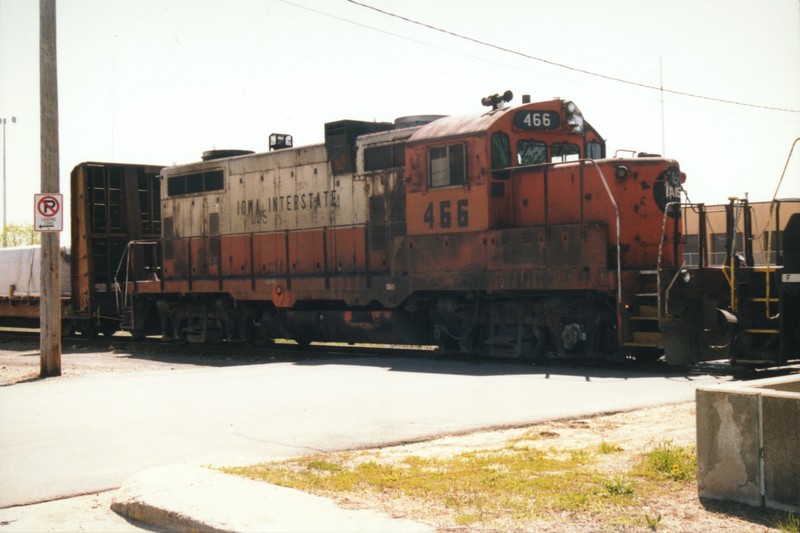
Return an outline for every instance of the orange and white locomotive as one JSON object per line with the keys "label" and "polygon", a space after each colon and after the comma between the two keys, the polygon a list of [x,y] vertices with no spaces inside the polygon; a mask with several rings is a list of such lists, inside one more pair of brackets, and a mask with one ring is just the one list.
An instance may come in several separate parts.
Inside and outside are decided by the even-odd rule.
{"label": "orange and white locomotive", "polygon": [[660,357],[656,299],[662,276],[673,276],[682,256],[678,206],[683,176],[676,161],[659,157],[606,158],[605,142],[572,102],[559,99],[516,106],[502,106],[511,94],[483,99],[492,108],[464,116],[418,116],[385,123],[346,120],[325,124],[325,144],[292,148],[289,136],[275,136],[274,149],[266,153],[207,152],[203,161],[163,169],[161,189],[163,232],[159,247],[149,242],[133,242],[125,324],[135,335],[158,331],[190,342],[267,340],[286,337],[300,342],[325,341],[437,344],[451,350],[513,358],[568,357],[582,358]]}

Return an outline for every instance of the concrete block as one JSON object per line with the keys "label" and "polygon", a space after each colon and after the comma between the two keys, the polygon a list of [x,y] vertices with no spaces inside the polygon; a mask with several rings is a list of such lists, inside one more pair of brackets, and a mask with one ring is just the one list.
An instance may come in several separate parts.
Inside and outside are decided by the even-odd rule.
{"label": "concrete block", "polygon": [[759,464],[758,412],[758,393],[733,394],[724,390],[698,389],[696,393],[697,405],[697,438],[698,492],[700,497],[733,500],[756,506],[761,505]]}
{"label": "concrete block", "polygon": [[776,393],[763,395],[762,400],[764,461],[765,503],[766,507],[791,511],[800,510],[800,400],[794,395]]}
{"label": "concrete block", "polygon": [[700,497],[731,500],[748,504],[796,512],[800,511],[800,375],[790,375],[781,377],[722,385],[697,389],[697,436],[698,492]]}

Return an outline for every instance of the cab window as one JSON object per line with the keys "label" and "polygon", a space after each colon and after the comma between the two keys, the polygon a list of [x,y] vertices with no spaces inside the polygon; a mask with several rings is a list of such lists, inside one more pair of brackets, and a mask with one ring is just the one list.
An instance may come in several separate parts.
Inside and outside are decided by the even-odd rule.
{"label": "cab window", "polygon": [[551,145],[551,162],[560,162],[571,161],[580,159],[580,150],[577,144],[566,143],[555,143]]}
{"label": "cab window", "polygon": [[601,159],[605,157],[604,150],[604,145],[601,143],[593,141],[586,144],[586,154],[587,158],[594,159]]}
{"label": "cab window", "polygon": [[441,187],[453,185],[460,185],[464,183],[466,171],[465,156],[465,147],[462,143],[448,146],[429,148],[429,183],[430,187]]}
{"label": "cab window", "polygon": [[495,179],[507,179],[511,173],[508,169],[511,165],[511,156],[510,143],[508,135],[502,132],[497,132],[492,134],[491,141],[491,162],[493,171],[492,174]]}
{"label": "cab window", "polygon": [[530,165],[543,164],[547,162],[547,154],[546,143],[538,141],[520,140],[517,144],[517,160],[519,165],[524,166]]}

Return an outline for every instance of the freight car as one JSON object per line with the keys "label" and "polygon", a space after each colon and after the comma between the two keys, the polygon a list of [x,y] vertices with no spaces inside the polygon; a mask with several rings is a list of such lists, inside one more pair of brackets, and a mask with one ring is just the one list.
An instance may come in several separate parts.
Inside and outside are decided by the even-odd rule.
{"label": "freight car", "polygon": [[[22,246],[18,247],[0,249],[0,286],[4,292],[0,296],[0,326],[9,327],[38,327],[39,314],[41,249],[37,246]],[[63,301],[69,301],[70,289],[70,247],[63,247],[60,252],[59,260],[61,279],[61,297]]]}
{"label": "freight car", "polygon": [[[100,333],[108,335],[118,330],[120,323],[115,276],[129,242],[136,239],[155,239],[161,235],[160,204],[160,166],[89,162],[76,165],[71,174],[71,246],[62,250],[61,283],[62,331],[66,333],[74,331],[90,336]],[[0,326],[39,327],[39,276],[40,260],[38,247],[0,250],[0,288]]]}
{"label": "freight car", "polygon": [[512,358],[658,358],[662,353],[657,309],[661,292],[682,262],[679,196],[685,177],[676,161],[654,156],[606,158],[605,142],[573,102],[560,99],[505,107],[511,93],[484,98],[489,109],[468,115],[407,117],[391,123],[346,120],[325,124],[325,144],[291,148],[282,134],[266,153],[208,152],[200,162],[164,168],[161,182],[162,239],[131,243],[130,266],[150,261],[151,269],[133,268],[125,273],[124,326],[138,336],[160,330],[165,336],[198,343],[224,340],[250,343],[284,336],[302,343],[313,341],[380,342],[434,345],[467,353]]}

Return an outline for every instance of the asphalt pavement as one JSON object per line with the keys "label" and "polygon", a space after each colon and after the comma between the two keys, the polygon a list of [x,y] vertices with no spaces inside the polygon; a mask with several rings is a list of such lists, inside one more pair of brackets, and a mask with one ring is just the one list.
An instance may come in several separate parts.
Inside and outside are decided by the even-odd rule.
{"label": "asphalt pavement", "polygon": [[422,359],[356,358],[309,362],[271,363],[235,367],[186,369],[118,375],[108,374],[31,382],[0,388],[0,499],[0,522],[16,506],[124,487],[113,496],[115,509],[129,517],[162,527],[216,531],[331,531],[335,525],[339,531],[426,531],[425,526],[376,514],[341,509],[327,500],[222,474],[201,465],[247,464],[317,452],[372,447],[423,440],[444,435],[530,425],[547,420],[593,415],[692,400],[695,388],[728,379],[713,376],[599,367],[536,367],[498,363],[473,363]]}

